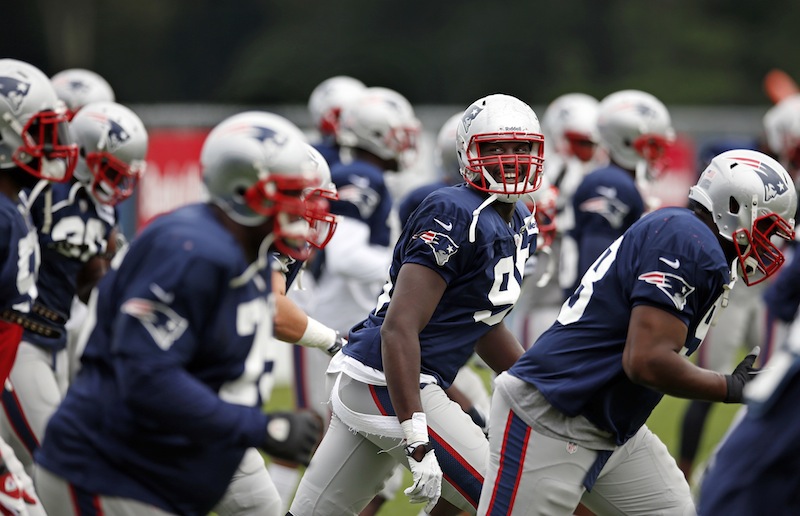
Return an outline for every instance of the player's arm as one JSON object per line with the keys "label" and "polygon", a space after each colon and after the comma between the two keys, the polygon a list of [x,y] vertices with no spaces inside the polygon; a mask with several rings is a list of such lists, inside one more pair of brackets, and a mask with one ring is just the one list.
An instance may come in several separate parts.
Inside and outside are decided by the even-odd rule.
{"label": "player's arm", "polygon": [[392,403],[398,418],[402,422],[411,418],[415,412],[422,413],[419,384],[421,361],[420,354],[419,333],[424,329],[434,312],[446,288],[446,282],[436,271],[422,265],[407,262],[400,269],[386,316],[381,329],[381,341],[384,370]]}
{"label": "player's arm", "polygon": [[746,381],[746,372],[740,370],[745,362],[754,355],[749,355],[732,375],[725,375],[698,367],[681,355],[680,352],[687,337],[688,328],[679,318],[665,310],[650,305],[637,305],[632,310],[625,347],[623,352],[622,363],[625,373],[633,382],[675,397],[713,401],[742,401],[731,398],[738,395],[733,391],[738,385],[731,385],[731,378],[739,374],[739,392]]}
{"label": "player's arm", "polygon": [[345,338],[336,331],[310,317],[293,301],[286,296],[285,276],[279,271],[272,271],[273,291],[275,295],[276,310],[273,318],[274,324],[274,334],[276,338],[282,341],[308,347],[319,348],[331,355],[335,354],[345,342]]}
{"label": "player's arm", "polygon": [[511,367],[524,352],[524,350],[516,338],[502,322],[494,326],[476,342],[476,352],[492,370],[498,373],[506,370]]}

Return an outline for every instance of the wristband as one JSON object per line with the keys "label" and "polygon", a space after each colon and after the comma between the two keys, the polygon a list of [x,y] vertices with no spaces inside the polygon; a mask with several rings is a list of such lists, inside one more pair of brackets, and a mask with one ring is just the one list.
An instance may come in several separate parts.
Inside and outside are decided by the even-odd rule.
{"label": "wristband", "polygon": [[336,331],[323,324],[311,317],[307,317],[307,326],[303,335],[296,343],[303,346],[308,347],[318,348],[326,350],[335,344],[337,336]]}
{"label": "wristband", "polygon": [[426,416],[425,412],[415,412],[410,419],[401,422],[401,427],[405,436],[406,443],[405,448],[407,455],[411,455],[416,448],[421,445],[427,445],[429,441]]}

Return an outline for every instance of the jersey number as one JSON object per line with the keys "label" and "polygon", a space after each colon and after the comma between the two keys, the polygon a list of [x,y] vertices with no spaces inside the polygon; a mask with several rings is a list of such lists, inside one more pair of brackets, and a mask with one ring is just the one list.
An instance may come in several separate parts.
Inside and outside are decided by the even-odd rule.
{"label": "jersey number", "polygon": [[61,219],[56,223],[51,232],[51,240],[57,244],[66,244],[58,247],[61,252],[72,258],[76,258],[84,262],[93,256],[105,252],[107,244],[105,226],[100,220],[92,218],[87,221],[78,216],[69,216]]}
{"label": "jersey number", "polygon": [[584,275],[579,286],[570,298],[563,304],[556,321],[563,325],[567,325],[580,320],[594,292],[594,286],[596,282],[604,277],[615,260],[620,245],[622,241],[622,237],[620,237],[607,248],[604,252],[592,265]]}

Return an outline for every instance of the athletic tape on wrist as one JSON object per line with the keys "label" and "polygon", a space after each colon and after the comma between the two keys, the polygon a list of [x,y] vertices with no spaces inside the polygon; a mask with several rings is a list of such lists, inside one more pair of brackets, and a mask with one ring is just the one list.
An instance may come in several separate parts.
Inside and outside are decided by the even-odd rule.
{"label": "athletic tape on wrist", "polygon": [[295,343],[304,346],[318,348],[326,350],[334,344],[337,336],[336,331],[319,322],[311,317],[308,317],[306,330],[301,338]]}
{"label": "athletic tape on wrist", "polygon": [[418,443],[425,443],[429,442],[426,415],[424,412],[414,412],[411,418],[401,422],[401,427],[405,436],[407,446],[411,446]]}

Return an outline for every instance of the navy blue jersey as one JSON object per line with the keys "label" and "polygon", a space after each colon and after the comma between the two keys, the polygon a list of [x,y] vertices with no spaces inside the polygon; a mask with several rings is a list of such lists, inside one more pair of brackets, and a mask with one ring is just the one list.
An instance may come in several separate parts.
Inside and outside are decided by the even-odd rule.
{"label": "navy blue jersey", "polygon": [[272,366],[266,362],[272,335],[272,312],[269,304],[270,268],[244,275],[248,265],[240,245],[215,217],[209,205],[193,204],[157,218],[133,241],[118,269],[110,271],[99,283],[95,308],[96,322],[83,355],[81,369],[47,427],[46,436],[34,458],[46,468],[89,492],[136,499],[178,514],[205,516],[222,496],[246,449],[265,442],[267,417],[261,410],[260,378]]}
{"label": "navy blue jersey", "polygon": [[330,167],[341,162],[340,155],[340,148],[336,143],[335,136],[328,136],[323,138],[317,143],[313,144],[314,149],[318,150]]}
{"label": "navy blue jersey", "polygon": [[363,221],[370,229],[370,244],[386,246],[390,244],[390,231],[388,223],[389,214],[392,206],[392,199],[384,180],[383,172],[379,167],[364,161],[356,160],[348,164],[339,164],[332,167],[331,172],[332,180],[336,185],[338,193],[338,200],[330,202],[330,212]]}
{"label": "navy blue jersey", "polygon": [[575,217],[575,224],[571,234],[578,246],[578,279],[582,276],[600,254],[644,214],[644,202],[630,173],[613,164],[588,174],[577,189],[572,200]]}
{"label": "navy blue jersey", "polygon": [[475,230],[475,242],[470,242],[469,235],[474,211],[486,198],[466,184],[438,189],[426,198],[406,225],[395,247],[388,281],[374,311],[350,331],[348,345],[343,348],[344,353],[378,370],[383,370],[380,337],[380,328],[386,314],[400,268],[405,263],[419,264],[433,269],[446,281],[447,287],[429,322],[419,335],[421,350],[421,372],[434,376],[443,388],[449,387],[457,373],[473,353],[475,342],[503,319],[513,306],[519,295],[525,261],[535,250],[537,229],[533,217],[522,202],[517,203],[512,222],[508,224],[490,205],[480,212]]}
{"label": "navy blue jersey", "polygon": [[416,188],[407,194],[400,203],[398,207],[398,215],[401,227],[403,227],[420,204],[429,194],[438,189],[448,185],[443,182],[436,182],[425,184]]}
{"label": "navy blue jersey", "polygon": [[[748,411],[745,416],[726,438],[717,452],[703,478],[698,515],[717,515],[748,516],[757,514],[772,515],[800,515],[800,476],[797,471],[800,460],[800,440],[797,435],[800,430],[800,413],[797,409],[800,396],[800,350],[794,349],[794,353],[788,353],[779,373],[774,381],[767,382],[773,385],[766,394],[767,407],[748,399]],[[772,374],[778,371],[771,370],[778,355],[774,355],[768,363],[763,375]],[[761,375],[756,380],[762,380]]]}
{"label": "navy blue jersey", "polygon": [[36,278],[40,257],[40,252],[35,230],[28,213],[19,203],[13,201],[4,195],[0,194],[0,262],[0,310],[12,309],[24,313],[30,312],[31,306],[37,295]]}
{"label": "navy blue jersey", "polygon": [[621,445],[640,428],[662,397],[661,393],[631,382],[622,369],[622,357],[632,308],[641,304],[655,306],[677,316],[689,328],[685,348],[687,354],[694,352],[705,335],[726,283],[730,282],[730,268],[714,233],[689,210],[682,208],[664,208],[648,215],[635,224],[600,256],[583,277],[577,290],[563,305],[556,321],[510,369],[510,374],[534,385],[553,406],[569,417],[583,415],[601,429],[612,433]]}
{"label": "navy blue jersey", "polygon": [[67,333],[64,328],[77,288],[77,276],[88,260],[107,251],[107,240],[115,224],[116,218],[114,208],[94,201],[80,182],[74,181],[66,183],[52,183],[31,202],[31,216],[37,228],[42,257],[37,285],[39,296],[37,303],[61,316],[60,321],[48,321],[48,325],[61,329],[60,337],[45,337],[26,330],[23,339],[39,346],[56,350],[66,347]]}

